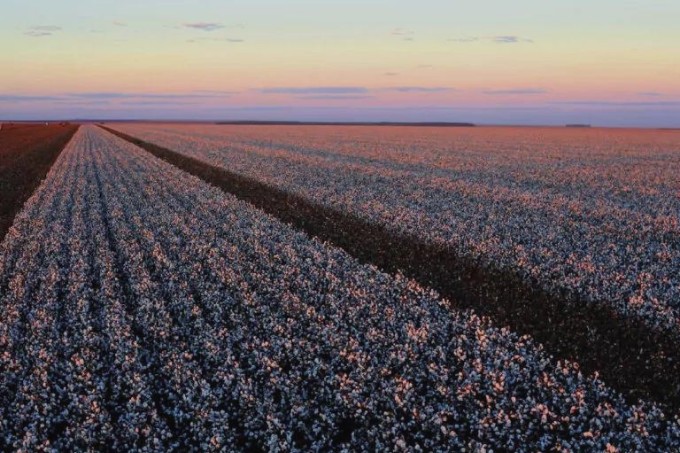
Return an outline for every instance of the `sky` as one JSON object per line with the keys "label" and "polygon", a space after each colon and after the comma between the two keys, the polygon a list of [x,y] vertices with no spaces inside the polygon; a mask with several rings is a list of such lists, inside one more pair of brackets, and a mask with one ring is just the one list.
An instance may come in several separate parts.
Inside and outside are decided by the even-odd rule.
{"label": "sky", "polygon": [[242,0],[0,0],[0,119],[99,119],[391,121],[470,121],[483,124],[547,124],[586,123],[608,126],[680,127],[680,0],[466,0],[294,0],[290,1]]}

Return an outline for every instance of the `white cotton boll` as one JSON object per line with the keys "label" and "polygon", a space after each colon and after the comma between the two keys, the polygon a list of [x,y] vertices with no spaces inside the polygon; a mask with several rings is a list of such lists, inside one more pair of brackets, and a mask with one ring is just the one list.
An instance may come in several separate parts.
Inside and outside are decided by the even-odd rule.
{"label": "white cotton boll", "polygon": [[[418,136],[419,142],[392,129],[388,135],[380,129],[372,129],[367,137],[357,132],[339,137],[330,133],[317,137],[310,149],[310,136],[303,127],[287,132],[269,128],[246,130],[221,126],[190,125],[167,127],[128,124],[115,127],[151,142],[305,196],[324,205],[345,209],[363,218],[460,249],[464,255],[475,255],[486,262],[515,268],[527,278],[539,277],[549,290],[566,289],[587,299],[611,301],[616,309],[626,311],[626,307],[615,302],[629,299],[632,286],[620,284],[607,290],[615,292],[604,298],[602,285],[626,267],[650,266],[654,242],[645,250],[618,250],[610,245],[638,241],[637,231],[653,231],[658,238],[676,230],[680,207],[668,184],[678,171],[676,160],[667,157],[666,149],[677,149],[677,143],[667,143],[658,135],[640,133],[624,146],[611,136],[570,135],[571,142],[565,142],[563,132],[557,129],[545,135],[527,129],[520,138],[512,129],[467,131],[462,137],[455,131],[431,132]],[[654,283],[654,293],[635,312],[652,323],[671,327],[677,320],[677,310],[669,310],[666,302],[677,299],[679,289],[660,277]],[[678,272],[672,264],[655,268],[655,276],[672,276]],[[558,287],[541,275],[563,275]],[[604,155],[612,167],[602,167]],[[523,146],[512,146],[521,140]]]}

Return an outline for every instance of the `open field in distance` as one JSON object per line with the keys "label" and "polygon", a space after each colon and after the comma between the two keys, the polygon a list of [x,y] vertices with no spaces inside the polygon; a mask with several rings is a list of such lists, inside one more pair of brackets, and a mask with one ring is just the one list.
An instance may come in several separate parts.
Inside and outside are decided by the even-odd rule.
{"label": "open field in distance", "polygon": [[[669,131],[527,128],[462,128],[188,125],[183,124],[106,124],[122,137],[94,125],[81,126],[16,217],[0,248],[0,449],[238,450],[455,450],[508,449],[519,450],[671,451],[680,446],[674,346],[678,324],[678,180],[672,176],[680,166],[680,133]],[[578,349],[568,350],[546,333],[551,330],[569,340],[579,339]],[[620,352],[595,353],[597,339],[615,342]],[[582,333],[559,332],[567,324],[550,313],[559,313]],[[617,333],[607,337],[605,321]],[[522,326],[518,314],[532,320]]]}
{"label": "open field in distance", "polygon": [[[680,370],[677,342],[677,211],[678,133],[640,130],[540,128],[488,128],[468,129],[337,127],[289,127],[131,124],[113,126],[164,147],[171,153],[207,163],[228,172],[226,189],[304,230],[351,251],[358,258],[391,271],[403,270],[410,276],[436,289],[462,307],[470,307],[517,331],[535,336],[559,357],[578,360],[589,372],[598,371],[616,388],[635,397],[648,397],[678,408],[680,392],[673,370]],[[219,179],[208,170],[208,180],[219,185]],[[277,192],[278,204],[271,201]]]}
{"label": "open field in distance", "polygon": [[586,299],[613,304],[621,313],[646,318],[653,327],[679,329],[680,287],[675,280],[680,252],[678,214],[680,210],[680,134],[673,132],[598,129],[582,130],[551,128],[480,128],[472,129],[263,127],[130,125],[114,125],[116,129],[141,139],[276,186],[390,227],[397,233],[413,234],[484,262],[512,268],[554,292],[569,291]]}

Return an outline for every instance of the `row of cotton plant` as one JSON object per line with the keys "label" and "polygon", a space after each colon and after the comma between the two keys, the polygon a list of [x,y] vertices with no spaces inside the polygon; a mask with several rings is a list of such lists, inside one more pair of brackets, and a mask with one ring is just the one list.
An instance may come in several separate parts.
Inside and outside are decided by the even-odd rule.
{"label": "row of cotton plant", "polygon": [[497,328],[469,312],[453,312],[447,302],[400,275],[389,276],[307,236],[98,128],[82,127],[15,222],[0,251],[0,449],[28,451],[107,449],[130,451],[211,450],[325,451],[330,449],[375,450],[538,450],[667,451],[680,447],[680,423],[646,402],[631,406],[594,376],[582,376],[576,363],[554,362],[531,339]]}
{"label": "row of cotton plant", "polygon": [[247,127],[192,125],[125,125],[114,126],[123,132],[302,195],[318,203],[338,208],[393,229],[397,233],[413,234],[429,242],[439,243],[487,264],[518,271],[525,279],[559,295],[566,291],[583,299],[610,304],[623,314],[643,317],[654,327],[678,329],[680,321],[680,178],[680,136],[677,132],[500,128],[457,129],[329,127]]}

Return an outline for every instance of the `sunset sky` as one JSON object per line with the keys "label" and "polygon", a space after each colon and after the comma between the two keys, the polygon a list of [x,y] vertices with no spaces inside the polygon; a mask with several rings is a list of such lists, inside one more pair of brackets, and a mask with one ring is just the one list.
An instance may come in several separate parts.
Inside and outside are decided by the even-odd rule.
{"label": "sunset sky", "polygon": [[680,0],[514,0],[455,1],[451,0],[310,0],[306,1],[224,0],[179,1],[157,0],[66,0],[58,1],[2,0],[0,19],[0,119],[107,118],[136,119],[236,119],[462,121],[509,124],[559,124],[574,122],[624,126],[680,126]]}

